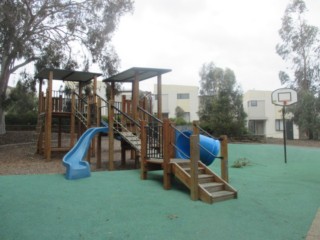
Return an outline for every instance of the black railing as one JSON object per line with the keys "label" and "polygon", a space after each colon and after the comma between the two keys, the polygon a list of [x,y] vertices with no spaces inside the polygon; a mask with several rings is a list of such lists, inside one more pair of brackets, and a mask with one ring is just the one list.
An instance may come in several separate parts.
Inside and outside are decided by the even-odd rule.
{"label": "black railing", "polygon": [[147,158],[150,158],[163,159],[163,154],[164,156],[163,149],[163,138],[162,140],[163,134],[163,125],[156,122],[150,122],[146,127],[147,150]]}

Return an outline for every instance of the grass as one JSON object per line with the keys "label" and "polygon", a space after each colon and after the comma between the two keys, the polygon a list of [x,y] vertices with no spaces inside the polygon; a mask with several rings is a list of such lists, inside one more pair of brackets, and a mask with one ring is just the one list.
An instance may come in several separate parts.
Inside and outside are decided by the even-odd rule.
{"label": "grass", "polygon": [[247,158],[243,157],[245,158],[240,158],[233,162],[233,165],[232,163],[231,167],[236,168],[241,168],[246,166],[250,166],[251,165],[250,161]]}

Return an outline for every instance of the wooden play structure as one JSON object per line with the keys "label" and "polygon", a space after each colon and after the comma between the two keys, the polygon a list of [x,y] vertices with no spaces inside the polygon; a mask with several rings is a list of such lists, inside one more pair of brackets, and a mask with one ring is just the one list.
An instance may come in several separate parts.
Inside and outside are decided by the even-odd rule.
{"label": "wooden play structure", "polygon": [[[108,170],[114,170],[114,151],[115,141],[121,141],[121,160],[125,163],[126,152],[130,150],[131,156],[135,160],[136,166],[140,166],[141,179],[147,179],[149,172],[163,170],[163,189],[170,189],[173,176],[178,179],[190,190],[192,200],[200,199],[205,202],[210,203],[228,199],[237,198],[237,192],[228,182],[228,152],[227,137],[222,135],[219,139],[221,146],[220,156],[211,156],[221,160],[221,172],[220,176],[212,171],[200,161],[200,151],[206,150],[199,141],[200,134],[206,134],[204,130],[200,128],[197,122],[193,122],[193,132],[190,138],[190,151],[184,159],[176,158],[176,152],[180,151],[176,143],[176,134],[183,134],[167,119],[162,119],[161,90],[162,75],[172,71],[168,69],[148,68],[132,68],[103,80],[111,87],[110,97],[108,101],[96,94],[96,82],[99,74],[93,73],[86,73],[70,71],[45,69],[38,74],[38,79],[48,79],[48,87],[45,95],[40,90],[39,99],[38,135],[38,152],[44,154],[45,158],[50,161],[51,151],[65,151],[71,148],[75,143],[75,138],[80,136],[87,128],[99,126],[101,121],[101,101],[105,103],[108,110]],[[64,81],[76,81],[79,88],[70,95],[69,100],[65,100],[63,96],[58,97],[51,95],[52,89],[52,80],[57,78]],[[157,78],[157,113],[152,112],[152,102],[147,97],[139,95],[139,84],[143,81],[152,78]],[[122,96],[120,103],[115,101],[115,87],[117,83],[130,83],[132,87],[131,97]],[[62,146],[61,135],[61,127],[62,117],[70,120],[70,141],[67,147]],[[101,133],[96,140],[92,141],[90,150],[97,154],[97,166],[101,167]],[[83,96],[82,89],[93,81],[93,89],[91,95]],[[52,142],[53,121],[55,121],[57,132],[57,146],[53,147]],[[67,101],[71,107],[65,107]]]}
{"label": "wooden play structure", "polygon": [[[56,69],[44,69],[37,74],[36,78],[39,79],[39,93],[38,116],[38,121],[36,130],[37,146],[37,153],[44,155],[46,160],[50,161],[52,152],[66,152],[75,144],[76,140],[86,129],[100,124],[100,110],[97,106],[99,99],[96,93],[97,78],[102,74],[96,73],[84,72]],[[64,91],[53,91],[53,82],[59,80],[76,87],[68,93]],[[67,143],[63,141],[63,134],[71,134]],[[91,92],[84,95],[84,88],[90,86]],[[44,80],[47,80],[47,90],[43,91]],[[68,126],[67,129],[62,127]]]}

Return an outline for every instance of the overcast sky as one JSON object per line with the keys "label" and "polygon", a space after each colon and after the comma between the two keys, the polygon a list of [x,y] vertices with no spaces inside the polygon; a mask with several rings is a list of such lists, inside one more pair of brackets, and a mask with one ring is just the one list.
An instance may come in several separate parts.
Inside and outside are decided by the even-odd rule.
{"label": "overcast sky", "polygon": [[[278,32],[281,26],[281,20],[289,0],[163,0],[135,0],[135,9],[133,13],[123,16],[113,39],[113,43],[121,60],[120,72],[132,67],[151,67],[172,69],[172,72],[163,75],[163,84],[190,85],[199,86],[199,71],[202,65],[212,61],[219,67],[232,69],[235,73],[237,81],[245,92],[252,89],[261,90],[274,90],[281,87],[278,77],[278,72],[285,69],[286,63],[275,53],[275,45],[281,41]],[[320,0],[305,0],[309,10],[310,24],[320,27]],[[144,90],[153,90],[153,85],[156,81],[152,80],[148,82],[144,81],[141,87]]]}

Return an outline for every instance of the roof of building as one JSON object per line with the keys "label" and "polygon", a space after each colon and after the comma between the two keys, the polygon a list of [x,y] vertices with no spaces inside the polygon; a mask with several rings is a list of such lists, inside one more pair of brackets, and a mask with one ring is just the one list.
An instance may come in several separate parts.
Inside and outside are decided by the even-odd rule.
{"label": "roof of building", "polygon": [[148,68],[135,67],[129,69],[103,80],[105,82],[132,82],[135,78],[139,79],[139,81],[145,80],[171,71],[171,69]]}
{"label": "roof of building", "polygon": [[49,74],[52,70],[53,76],[53,80],[73,81],[78,82],[86,82],[91,80],[95,77],[101,76],[103,74],[99,73],[86,72],[80,71],[66,70],[60,69],[56,69],[44,68],[34,77],[42,79],[47,79],[49,78]]}

